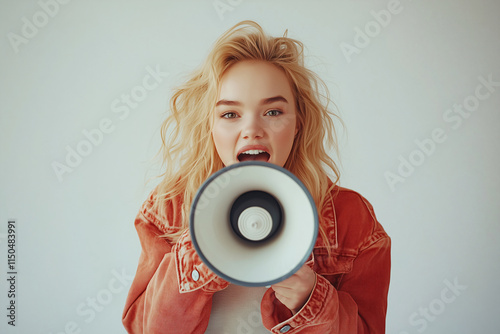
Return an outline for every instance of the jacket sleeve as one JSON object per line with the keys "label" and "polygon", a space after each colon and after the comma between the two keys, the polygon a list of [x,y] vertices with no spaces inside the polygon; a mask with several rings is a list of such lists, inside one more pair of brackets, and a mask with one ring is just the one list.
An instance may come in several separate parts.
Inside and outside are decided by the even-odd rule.
{"label": "jacket sleeve", "polygon": [[309,299],[301,310],[293,316],[290,311],[275,298],[272,288],[266,292],[261,305],[261,310],[265,327],[275,333],[319,333],[323,334],[328,333],[355,334],[368,333],[372,334],[385,333],[385,323],[390,275],[390,238],[382,232],[378,235],[373,235],[369,243],[361,249],[353,264],[352,272],[345,274],[337,290],[325,277],[317,274],[317,282]]}
{"label": "jacket sleeve", "polygon": [[213,274],[201,261],[195,251],[189,236],[189,230],[185,231],[174,245],[169,244],[164,238],[160,237],[163,233],[156,225],[152,223],[150,217],[141,211],[134,222],[141,244],[142,250],[136,274],[129,291],[122,317],[122,321],[127,331],[134,334],[143,333],[151,334],[160,333],[192,333],[204,333],[209,321],[213,293],[227,287],[228,283]]}

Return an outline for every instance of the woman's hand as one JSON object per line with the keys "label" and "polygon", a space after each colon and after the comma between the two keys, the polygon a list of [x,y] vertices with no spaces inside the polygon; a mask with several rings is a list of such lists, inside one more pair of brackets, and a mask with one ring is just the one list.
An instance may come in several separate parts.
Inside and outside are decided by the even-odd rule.
{"label": "woman's hand", "polygon": [[275,291],[275,295],[277,299],[295,314],[302,308],[307,301],[316,283],[316,273],[307,265],[303,265],[296,273],[287,279],[281,282],[271,286],[271,288]]}

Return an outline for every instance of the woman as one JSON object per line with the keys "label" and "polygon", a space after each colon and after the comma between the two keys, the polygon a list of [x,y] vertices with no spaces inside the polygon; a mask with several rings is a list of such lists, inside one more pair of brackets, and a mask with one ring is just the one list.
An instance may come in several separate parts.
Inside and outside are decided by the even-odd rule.
{"label": "woman", "polygon": [[[390,275],[390,239],[376,219],[371,205],[356,192],[337,186],[339,175],[337,167],[327,153],[328,147],[335,147],[335,133],[331,117],[335,115],[328,111],[328,94],[321,95],[322,82],[304,66],[302,43],[284,36],[275,38],[267,36],[259,25],[245,20],[229,30],[218,39],[203,65],[191,75],[190,79],[176,90],[171,100],[171,113],[162,126],[164,169],[163,179],[143,205],[135,221],[142,248],[141,259],[124,309],[123,322],[129,333],[183,333],[228,332],[253,332],[264,328],[275,333],[384,333]],[[266,289],[237,288],[218,277],[204,265],[194,250],[189,234],[188,221],[190,205],[198,188],[212,174],[223,167],[246,160],[266,161],[286,168],[302,181],[313,197],[320,217],[319,235],[310,261],[289,278]],[[254,320],[255,306],[262,319]],[[230,309],[223,307],[232,302]],[[336,176],[331,181],[329,174]]]}

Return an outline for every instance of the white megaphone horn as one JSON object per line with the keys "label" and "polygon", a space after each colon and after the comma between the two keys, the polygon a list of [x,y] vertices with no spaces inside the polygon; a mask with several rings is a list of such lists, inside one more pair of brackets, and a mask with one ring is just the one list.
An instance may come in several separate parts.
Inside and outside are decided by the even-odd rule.
{"label": "white megaphone horn", "polygon": [[286,169],[266,162],[250,161],[231,165],[216,172],[207,179],[199,189],[192,203],[190,215],[190,233],[195,250],[204,263],[217,275],[231,283],[244,286],[268,286],[279,282],[291,276],[306,262],[314,247],[318,232],[318,216],[315,204],[310,193],[298,178]]}

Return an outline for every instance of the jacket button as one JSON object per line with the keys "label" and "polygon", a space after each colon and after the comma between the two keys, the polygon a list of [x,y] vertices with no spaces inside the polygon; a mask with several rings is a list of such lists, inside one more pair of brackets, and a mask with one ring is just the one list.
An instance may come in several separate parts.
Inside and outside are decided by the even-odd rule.
{"label": "jacket button", "polygon": [[288,332],[291,328],[291,326],[290,325],[286,325],[284,326],[280,329],[280,333],[284,333]]}
{"label": "jacket button", "polygon": [[193,270],[191,275],[193,280],[195,281],[195,282],[199,280],[200,276],[198,271],[197,270]]}

